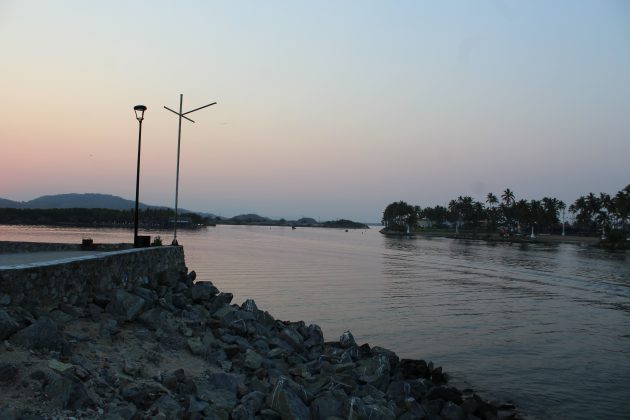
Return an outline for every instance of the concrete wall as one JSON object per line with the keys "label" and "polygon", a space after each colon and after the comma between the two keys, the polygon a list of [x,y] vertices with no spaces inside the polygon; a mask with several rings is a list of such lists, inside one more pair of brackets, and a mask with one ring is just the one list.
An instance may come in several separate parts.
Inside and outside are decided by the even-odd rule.
{"label": "concrete wall", "polygon": [[134,286],[144,284],[150,281],[157,281],[164,276],[177,276],[186,271],[183,247],[179,246],[161,246],[156,247],[132,249],[109,252],[103,252],[93,255],[49,262],[28,264],[0,269],[0,293],[3,303],[13,305],[53,306],[63,302],[71,304],[85,304],[88,295],[106,293],[116,288],[133,289]]}
{"label": "concrete wall", "polygon": [[[81,244],[63,243],[51,243],[29,242],[0,241],[0,253],[11,253],[34,252],[38,252],[71,251],[77,251],[82,250]],[[92,249],[98,251],[111,251],[127,249],[131,249],[133,245],[124,243],[119,243],[117,244],[94,244]]]}

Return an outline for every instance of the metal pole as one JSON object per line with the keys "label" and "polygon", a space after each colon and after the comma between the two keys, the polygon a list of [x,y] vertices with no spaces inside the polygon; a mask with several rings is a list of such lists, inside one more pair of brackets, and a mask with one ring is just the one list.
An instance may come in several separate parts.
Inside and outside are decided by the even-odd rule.
{"label": "metal pole", "polygon": [[174,238],[171,245],[178,245],[177,238],[178,211],[178,190],[179,178],[180,156],[181,130],[182,121],[183,101],[183,94],[180,94],[179,120],[178,129],[178,137],[177,158],[176,181],[175,209],[174,234]]}
{"label": "metal pole", "polygon": [[140,166],[141,144],[142,123],[142,119],[140,119],[139,122],[138,150],[137,163],[137,172],[136,187],[135,206],[134,229],[134,248],[137,244],[138,230],[139,204],[139,186]]}

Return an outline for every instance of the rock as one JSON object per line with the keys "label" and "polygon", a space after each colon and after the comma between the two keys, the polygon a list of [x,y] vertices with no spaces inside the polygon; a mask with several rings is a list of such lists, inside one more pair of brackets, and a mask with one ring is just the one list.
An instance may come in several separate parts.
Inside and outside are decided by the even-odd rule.
{"label": "rock", "polygon": [[75,318],[71,315],[67,313],[60,310],[54,310],[49,313],[50,318],[51,318],[57,323],[63,325],[69,322]]}
{"label": "rock", "polygon": [[169,389],[174,392],[178,394],[195,394],[196,388],[194,381],[186,377],[185,370],[180,368],[170,372],[164,375],[163,384]]}
{"label": "rock", "polygon": [[2,293],[1,295],[0,293],[0,305],[6,306],[10,305],[12,300],[10,295]]}
{"label": "rock", "polygon": [[210,373],[206,378],[204,382],[212,388],[217,389],[223,389],[231,392],[236,395],[240,388],[244,387],[243,381],[239,375],[227,373]]}
{"label": "rock", "polygon": [[188,409],[188,413],[202,413],[207,409],[208,409],[210,405],[205,401],[197,399],[195,396],[190,396],[189,400]]}
{"label": "rock", "polygon": [[49,360],[48,365],[49,368],[60,373],[64,373],[74,368],[74,365],[61,362],[55,359],[51,359],[53,360]]}
{"label": "rock", "polygon": [[120,327],[117,320],[112,319],[105,319],[100,322],[99,329],[99,333],[101,337],[105,337],[110,339],[121,331]]}
{"label": "rock", "polygon": [[174,319],[171,313],[159,307],[155,307],[143,313],[139,317],[139,321],[153,331],[162,330],[162,331],[171,332],[177,330],[177,324]]}
{"label": "rock", "polygon": [[151,412],[153,417],[163,416],[167,419],[183,418],[183,409],[179,404],[172,396],[168,395],[164,395],[154,402],[151,408]]}
{"label": "rock", "polygon": [[256,312],[258,309],[254,299],[248,299],[241,305],[241,309],[247,312]]}
{"label": "rock", "polygon": [[342,348],[349,348],[357,345],[356,344],[354,337],[350,331],[345,331],[341,336],[339,340],[339,342]]}
{"label": "rock", "polygon": [[14,381],[18,374],[18,368],[12,364],[2,362],[4,363],[0,363],[0,383],[9,383]]}
{"label": "rock", "polygon": [[343,412],[344,403],[342,399],[330,392],[326,392],[313,401],[310,406],[310,414],[312,419],[317,420],[325,420],[331,417],[343,417],[347,414]]}
{"label": "rock", "polygon": [[213,297],[219,293],[219,291],[211,282],[207,281],[202,281],[194,284],[191,289],[191,297],[193,301],[198,302],[204,302],[208,301]]}
{"label": "rock", "polygon": [[140,287],[135,287],[133,290],[133,294],[134,294],[140,297],[150,304],[155,304],[158,300],[159,297],[157,293],[153,290],[147,289],[149,288],[142,287],[138,286]]}
{"label": "rock", "polygon": [[230,415],[231,420],[254,420],[254,414],[247,407],[242,404],[238,404],[234,409]]}
{"label": "rock", "polygon": [[243,361],[244,366],[250,369],[255,370],[261,367],[262,364],[265,359],[261,356],[255,351],[247,348],[246,352],[244,362]]}
{"label": "rock", "polygon": [[279,413],[283,420],[304,419],[309,419],[309,409],[299,397],[290,389],[279,384],[274,389],[267,397],[267,405]]}
{"label": "rock", "polygon": [[235,394],[225,389],[214,389],[216,390],[211,390],[205,393],[205,396],[210,404],[210,411],[214,414],[220,415],[222,417],[227,419],[238,403],[238,400]]}
{"label": "rock", "polygon": [[399,364],[398,368],[404,379],[412,379],[423,378],[428,379],[430,376],[427,364],[424,360],[402,359]]}
{"label": "rock", "polygon": [[0,340],[5,340],[13,334],[19,329],[19,325],[17,321],[4,310],[0,310]]}
{"label": "rock", "polygon": [[443,406],[440,412],[440,416],[445,420],[465,420],[467,416],[463,409],[459,406],[452,402],[448,401]]}
{"label": "rock", "polygon": [[299,350],[302,346],[303,340],[302,336],[291,328],[289,327],[282,329],[280,336],[282,338],[287,342],[294,348]]}
{"label": "rock", "polygon": [[43,389],[51,399],[51,404],[55,407],[60,409],[77,410],[95,405],[82,383],[76,379],[70,376],[64,376],[55,374],[50,377],[48,385]]}
{"label": "rock", "polygon": [[451,387],[441,386],[435,386],[429,390],[426,397],[430,400],[441,399],[445,401],[449,401],[459,405],[462,403],[462,395],[460,391],[455,388]]}
{"label": "rock", "polygon": [[36,350],[46,350],[67,351],[68,346],[57,326],[57,324],[48,317],[42,317],[30,325],[15,334],[13,341],[16,344],[23,347]]}
{"label": "rock", "polygon": [[132,382],[121,388],[121,395],[125,400],[130,402],[144,410],[148,409],[160,397],[169,394],[169,390],[160,384],[152,381],[139,381],[137,382]]}
{"label": "rock", "polygon": [[130,293],[122,289],[117,289],[113,292],[111,302],[106,306],[106,311],[127,321],[131,321],[137,318],[145,307],[146,300],[136,295]]}
{"label": "rock", "polygon": [[240,403],[248,408],[248,412],[254,413],[258,412],[263,406],[265,398],[265,393],[258,391],[253,391],[241,397]]}
{"label": "rock", "polygon": [[207,309],[212,313],[213,313],[225,306],[229,305],[233,298],[233,293],[220,293],[214,297],[208,302],[206,304]]}
{"label": "rock", "polygon": [[123,403],[109,408],[107,418],[114,420],[114,419],[118,420],[122,419],[123,420],[130,420],[135,417],[137,411],[137,407],[132,403]]}

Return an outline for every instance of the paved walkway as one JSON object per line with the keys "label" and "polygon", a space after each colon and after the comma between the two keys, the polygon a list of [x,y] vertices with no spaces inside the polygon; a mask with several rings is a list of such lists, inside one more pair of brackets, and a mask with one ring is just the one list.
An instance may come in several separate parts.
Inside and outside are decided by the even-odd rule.
{"label": "paved walkway", "polygon": [[56,251],[52,252],[38,252],[12,253],[0,254],[0,267],[9,267],[27,264],[46,262],[50,262],[58,260],[65,260],[78,257],[82,257],[94,255],[98,255],[99,251]]}

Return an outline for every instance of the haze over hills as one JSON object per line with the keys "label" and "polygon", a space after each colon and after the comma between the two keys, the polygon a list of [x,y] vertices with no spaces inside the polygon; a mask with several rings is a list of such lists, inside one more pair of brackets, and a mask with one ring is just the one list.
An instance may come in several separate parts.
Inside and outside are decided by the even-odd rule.
{"label": "haze over hills", "polygon": [[[115,195],[95,193],[67,193],[69,194],[46,195],[27,201],[21,202],[0,198],[0,208],[31,209],[75,209],[79,208],[90,209],[129,210],[135,208],[135,201],[125,199]],[[194,213],[206,218],[228,224],[241,224],[282,225],[287,223],[302,226],[332,225],[342,223],[337,227],[355,227],[351,221],[345,220],[332,221],[320,223],[312,218],[303,217],[298,220],[273,219],[255,214],[241,214],[230,218],[217,216],[211,213],[203,212],[196,212],[179,208],[180,213]],[[139,208],[144,209],[168,209],[171,207],[150,205],[140,203]]]}
{"label": "haze over hills", "polygon": [[[95,208],[119,210],[135,209],[135,201],[125,199],[121,197],[107,194],[91,193],[84,193],[82,194],[74,193],[49,195],[39,197],[29,201],[21,202],[0,198],[0,208],[41,209],[48,209],[57,208],[61,209],[76,208]],[[143,203],[139,203],[139,209],[154,208],[170,208],[167,206],[148,205]],[[208,213],[194,212],[207,217],[216,217],[212,214]],[[188,213],[191,211],[184,209],[179,209],[181,213]]]}

